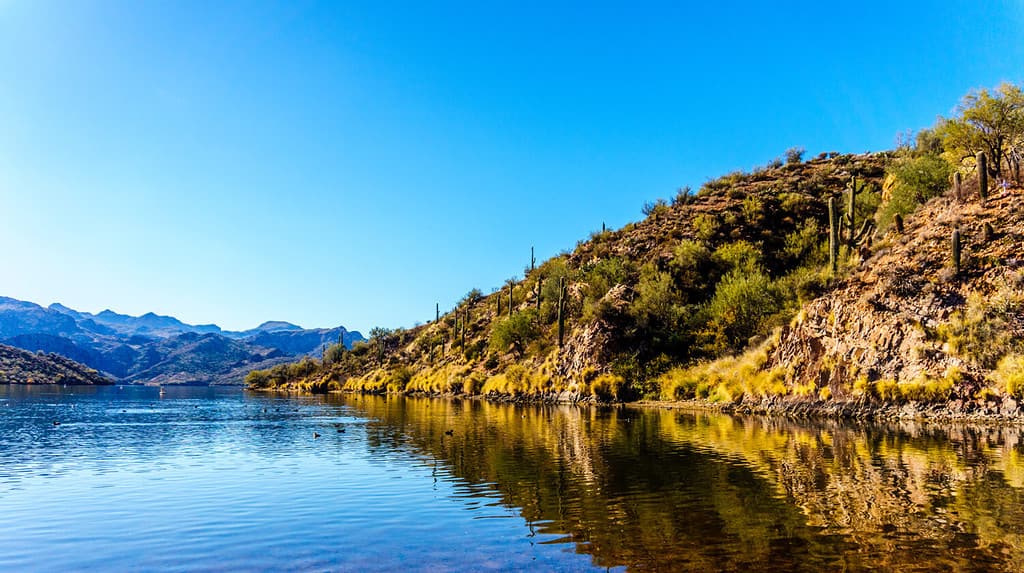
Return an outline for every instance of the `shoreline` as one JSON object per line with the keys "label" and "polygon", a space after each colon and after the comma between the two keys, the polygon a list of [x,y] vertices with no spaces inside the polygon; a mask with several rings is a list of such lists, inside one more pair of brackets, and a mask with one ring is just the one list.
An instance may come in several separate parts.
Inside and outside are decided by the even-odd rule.
{"label": "shoreline", "polygon": [[[855,422],[904,422],[909,421],[940,424],[963,423],[990,425],[1024,425],[1024,411],[1012,400],[1010,405],[987,402],[982,406],[975,402],[954,401],[945,403],[881,403],[862,399],[824,402],[807,400],[782,400],[775,398],[766,398],[758,401],[746,399],[737,403],[724,403],[699,400],[669,400],[600,401],[591,396],[566,391],[552,394],[536,395],[474,394],[418,392],[371,392],[355,390],[333,390],[319,395],[354,394],[473,400],[484,400],[496,403],[519,404],[563,404],[723,413],[733,415],[749,415],[796,420],[835,420]],[[278,389],[258,389],[244,387],[245,391],[299,395],[318,395],[309,391]]]}

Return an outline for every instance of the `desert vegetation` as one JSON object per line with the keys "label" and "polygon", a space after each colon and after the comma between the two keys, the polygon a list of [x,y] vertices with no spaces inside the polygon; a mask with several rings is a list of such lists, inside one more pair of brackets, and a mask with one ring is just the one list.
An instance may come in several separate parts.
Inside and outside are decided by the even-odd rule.
{"label": "desert vegetation", "polygon": [[[790,396],[827,401],[837,394],[885,400],[934,401],[947,399],[970,377],[961,372],[899,381],[870,374],[852,376],[841,386],[808,383],[771,359],[780,336],[810,302],[846,287],[878,256],[916,232],[906,221],[936,197],[961,204],[982,203],[998,190],[1020,185],[1020,159],[1024,144],[1024,99],[1018,86],[1006,85],[965,95],[954,116],[901,141],[894,151],[854,155],[826,152],[805,161],[803,148],[793,148],[761,168],[731,173],[704,183],[696,192],[684,187],[671,199],[644,204],[645,219],[616,230],[603,228],[568,252],[537,264],[532,255],[521,279],[511,280],[487,295],[474,288],[455,307],[428,324],[407,330],[374,329],[367,343],[327,348],[321,361],[310,360],[250,374],[250,387],[312,390],[409,391],[499,394],[509,396],[548,396],[563,392],[600,399],[693,398],[730,402],[753,396]],[[964,298],[942,325],[931,325],[931,340],[965,363],[964,371],[983,372],[1002,392],[1021,393],[1022,359],[1015,328],[1021,319],[1015,283],[1005,282],[1001,297],[971,295],[969,282],[957,282]],[[957,230],[952,248],[942,239],[953,280],[960,280],[961,248],[978,250],[978,240],[962,241]],[[985,264],[1006,265],[1003,258]]]}

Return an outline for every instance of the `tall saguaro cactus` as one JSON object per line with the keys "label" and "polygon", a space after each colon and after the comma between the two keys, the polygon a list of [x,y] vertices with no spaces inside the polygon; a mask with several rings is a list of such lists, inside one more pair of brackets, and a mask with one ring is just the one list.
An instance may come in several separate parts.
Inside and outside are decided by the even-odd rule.
{"label": "tall saguaro cactus", "polygon": [[559,348],[562,348],[564,343],[564,329],[566,313],[565,308],[565,299],[566,295],[565,288],[565,281],[564,277],[560,277],[559,282],[559,294],[557,314],[558,332],[558,344]]}
{"label": "tall saguaro cactus", "polygon": [[963,200],[962,191],[962,177],[959,171],[955,171],[953,176],[954,190],[954,194],[957,201],[960,202]]}
{"label": "tall saguaro cactus", "polygon": [[439,311],[439,303],[435,303],[435,323],[439,321],[439,316],[440,318]]}
{"label": "tall saguaro cactus", "polygon": [[857,178],[852,176],[850,188],[848,195],[848,201],[846,217],[846,223],[848,227],[848,245],[851,251],[854,247],[856,228],[856,213],[855,213],[857,189]]}
{"label": "tall saguaro cactus", "polygon": [[452,342],[453,350],[459,335],[459,313],[457,307],[453,312],[454,318],[452,328]]}
{"label": "tall saguaro cactus", "polygon": [[531,256],[530,271],[533,272],[535,268],[536,259],[535,256],[534,252],[534,248],[535,247],[531,246]]}
{"label": "tall saguaro cactus", "polygon": [[833,197],[828,200],[829,224],[829,249],[830,265],[833,273],[838,272],[839,242],[839,218],[835,198]]}
{"label": "tall saguaro cactus", "polygon": [[952,250],[952,260],[955,276],[959,278],[961,271],[961,239],[959,230],[954,230],[952,234],[951,248]]}
{"label": "tall saguaro cactus", "polygon": [[982,151],[977,153],[976,158],[979,180],[979,196],[983,202],[988,196],[988,181],[987,158],[985,152]]}

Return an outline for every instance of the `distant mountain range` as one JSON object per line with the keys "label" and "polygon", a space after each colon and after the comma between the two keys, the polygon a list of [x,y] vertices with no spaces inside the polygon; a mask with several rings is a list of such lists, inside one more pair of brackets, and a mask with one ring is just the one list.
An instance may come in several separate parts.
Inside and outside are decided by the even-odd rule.
{"label": "distant mountain range", "polygon": [[343,342],[346,346],[363,339],[362,334],[342,328],[306,329],[287,322],[269,321],[247,331],[225,331],[215,324],[191,325],[172,317],[148,313],[141,316],[130,316],[107,310],[94,314],[78,311],[57,303],[44,308],[38,304],[0,296],[0,343],[34,352],[55,353],[95,369],[123,383],[176,384],[206,385],[213,384],[241,384],[245,375],[252,369],[262,369],[306,355],[318,356],[323,346]]}

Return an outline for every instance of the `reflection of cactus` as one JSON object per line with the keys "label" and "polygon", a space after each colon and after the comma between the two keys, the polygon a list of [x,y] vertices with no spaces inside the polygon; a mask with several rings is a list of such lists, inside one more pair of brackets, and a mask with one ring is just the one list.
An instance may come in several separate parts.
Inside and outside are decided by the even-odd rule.
{"label": "reflection of cactus", "polygon": [[952,236],[952,261],[955,275],[959,277],[961,270],[961,239],[959,230],[954,230]]}
{"label": "reflection of cactus", "polygon": [[894,217],[894,222],[896,229],[899,234],[903,234],[904,230],[904,221],[902,215],[896,214]]}
{"label": "reflection of cactus", "polygon": [[962,177],[959,171],[955,171],[953,176],[954,190],[954,194],[957,201],[962,201]]}
{"label": "reflection of cactus", "polygon": [[559,348],[563,348],[564,340],[565,308],[565,281],[564,277],[560,277],[559,282],[559,294],[557,315],[558,329],[558,344]]}
{"label": "reflection of cactus", "polygon": [[987,200],[988,190],[988,183],[987,160],[986,154],[982,151],[977,153],[976,158],[978,172],[979,190],[979,196],[982,201]]}
{"label": "reflection of cactus", "polygon": [[839,219],[835,199],[834,196],[828,200],[829,221],[829,249],[830,265],[833,273],[836,273],[838,269],[839,243]]}

